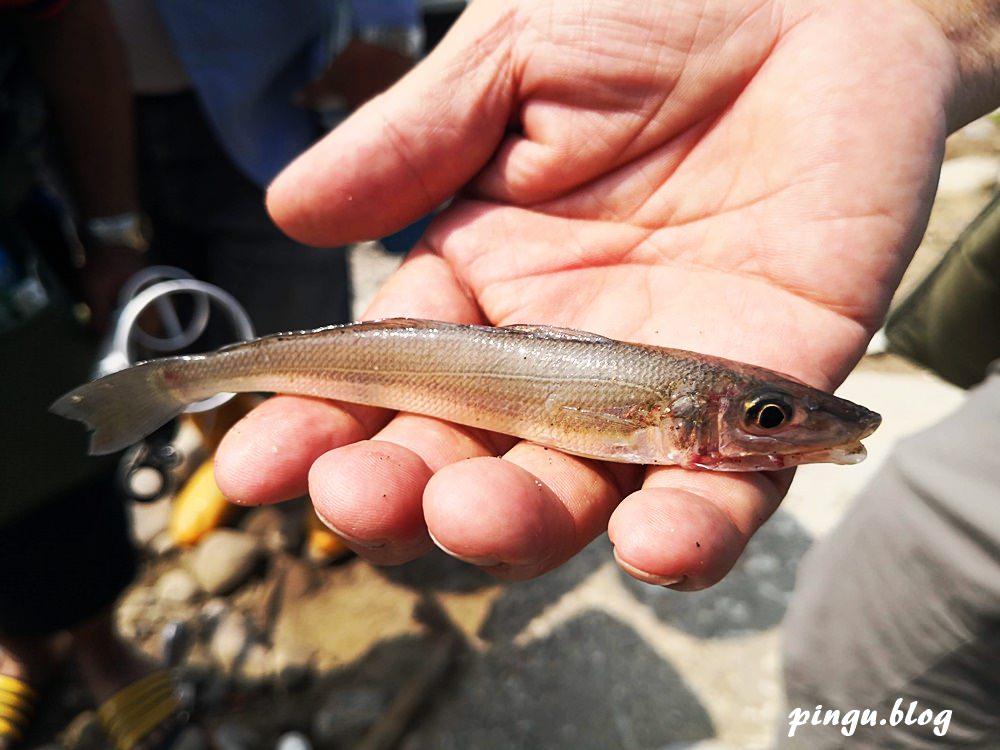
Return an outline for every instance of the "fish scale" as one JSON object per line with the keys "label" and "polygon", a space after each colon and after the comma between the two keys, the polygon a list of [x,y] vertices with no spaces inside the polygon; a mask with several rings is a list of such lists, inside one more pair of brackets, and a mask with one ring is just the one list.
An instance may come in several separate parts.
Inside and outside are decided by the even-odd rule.
{"label": "fish scale", "polygon": [[[846,445],[855,450],[877,414],[766,369],[696,353],[617,341],[585,332],[539,326],[485,327],[409,319],[390,319],[266,337],[226,347],[212,354],[151,360],[79,387],[53,404],[52,411],[83,422],[93,429],[91,452],[109,453],[134,443],[181,411],[186,405],[223,392],[251,391],[301,394],[411,412],[523,438],[581,456],[636,463],[671,464],[718,469],[776,468],[810,461],[809,454],[820,452],[820,461],[848,457],[830,451]],[[743,442],[757,443],[753,451],[727,455],[726,448],[736,444],[731,409],[761,392],[779,392],[796,401],[799,412],[829,415],[822,424],[782,436],[743,435]]]}

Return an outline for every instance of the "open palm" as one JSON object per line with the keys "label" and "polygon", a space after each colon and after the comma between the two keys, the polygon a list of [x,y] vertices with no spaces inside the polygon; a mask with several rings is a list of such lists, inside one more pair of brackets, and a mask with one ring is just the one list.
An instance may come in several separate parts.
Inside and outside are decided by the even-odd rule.
{"label": "open palm", "polygon": [[[928,18],[905,2],[732,3],[715,0],[663,3],[505,3],[477,0],[438,49],[392,90],[375,100],[289,168],[271,189],[269,205],[278,223],[299,239],[328,245],[387,233],[460,192],[374,302],[369,317],[400,315],[496,324],[529,323],[571,326],[623,339],[706,352],[767,366],[827,389],[837,386],[860,356],[924,228],[945,135],[944,43]],[[225,491],[241,503],[273,502],[309,491],[320,514],[361,553],[380,563],[409,560],[433,544],[509,579],[537,575],[564,561],[607,527],[622,567],[643,580],[691,589],[722,577],[787,490],[789,472],[730,474],[605,464],[422,417],[282,396],[266,403],[233,431],[220,449],[216,472]]]}

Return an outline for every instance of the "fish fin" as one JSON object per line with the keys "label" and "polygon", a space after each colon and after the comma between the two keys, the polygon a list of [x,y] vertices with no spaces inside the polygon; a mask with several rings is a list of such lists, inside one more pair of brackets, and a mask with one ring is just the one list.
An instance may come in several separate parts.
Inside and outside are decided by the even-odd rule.
{"label": "fish fin", "polygon": [[433,328],[460,326],[460,324],[448,323],[412,318],[398,317],[353,322],[326,326],[317,328],[273,333],[247,340],[238,341],[222,346],[214,351],[217,353],[256,347],[269,342],[294,337],[296,338],[313,334],[323,334],[336,329],[350,329],[355,332],[374,331],[383,331],[393,329],[406,329],[423,330]]}
{"label": "fish fin", "polygon": [[51,412],[63,417],[81,422],[92,432],[89,451],[91,455],[102,455],[116,452],[138,442],[179,414],[188,403],[181,400],[164,384],[164,372],[184,358],[169,358],[146,362],[108,375],[80,386],[57,399],[49,408]]}
{"label": "fish fin", "polygon": [[611,339],[597,334],[570,328],[541,325],[525,324],[515,324],[504,326],[500,329],[546,339],[584,342],[589,343],[617,343]]}

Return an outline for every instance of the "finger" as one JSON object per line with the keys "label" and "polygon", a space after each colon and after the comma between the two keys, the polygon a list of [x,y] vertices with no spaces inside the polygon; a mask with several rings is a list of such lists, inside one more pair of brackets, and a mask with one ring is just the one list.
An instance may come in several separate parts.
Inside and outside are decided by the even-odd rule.
{"label": "finger", "polygon": [[[298,397],[280,396],[269,400],[251,412],[228,432],[216,452],[216,478],[221,490],[233,501],[247,505],[276,502],[307,494],[309,466],[328,450],[369,437],[391,417],[391,413],[376,409]],[[459,319],[468,322],[479,322],[478,312],[441,258],[425,252],[412,255],[388,281],[369,310],[372,316],[381,317],[400,314]]]}
{"label": "finger", "polygon": [[454,464],[438,472],[428,484],[424,497],[424,516],[433,539],[444,551],[460,559],[484,567],[500,577],[513,580],[535,577],[565,562],[605,528],[611,512],[622,496],[622,488],[636,485],[639,467],[614,466],[571,456],[523,441],[514,446],[502,460],[494,458],[475,459]]}
{"label": "finger", "polygon": [[627,497],[612,515],[608,530],[620,566],[632,576],[645,582],[686,590],[697,590],[714,584],[730,570],[752,535],[776,509],[791,480],[792,471],[743,473],[698,472],[672,467],[658,467],[650,471],[642,489]]}
{"label": "finger", "polygon": [[514,439],[411,414],[399,414],[367,443],[347,446],[326,454],[312,468],[310,493],[318,515],[342,536],[355,551],[377,564],[398,564],[415,558],[433,547],[424,522],[422,499],[425,485],[436,470],[466,458],[496,455],[511,445]]}
{"label": "finger", "polygon": [[277,502],[305,495],[308,488],[307,472],[315,459],[335,447],[365,438],[380,427],[388,418],[388,414],[379,410],[351,405],[337,405],[331,402],[294,396],[275,396],[254,409],[229,430],[218,447],[215,458],[215,473],[219,488],[228,499],[241,505],[255,505]]}
{"label": "finger", "polygon": [[394,86],[366,104],[280,174],[268,191],[268,207],[276,222],[296,240],[319,245],[335,245],[389,234],[432,210],[472,178],[489,159],[503,135],[511,107],[512,86],[506,61],[510,37],[492,13],[473,6],[456,22],[453,32],[424,60]]}
{"label": "finger", "polygon": [[[511,439],[416,415],[398,414],[367,443],[344,447],[318,458],[310,473],[309,488],[318,516],[347,539],[353,549],[374,562],[389,564],[410,560],[432,546],[423,523],[422,497],[427,478],[439,467],[473,456],[493,455],[509,446]],[[411,255],[381,289],[365,316],[380,317],[405,314],[470,323],[482,322],[478,309],[455,278],[445,259],[420,249]],[[373,470],[373,455],[383,456],[377,470]],[[399,472],[388,470],[398,463]]]}
{"label": "finger", "polygon": [[413,559],[432,547],[424,524],[420,498],[432,471],[417,454],[402,446],[380,440],[368,440],[344,446],[323,455],[314,462],[309,478],[309,490],[317,515],[357,553],[378,564],[396,564]]}

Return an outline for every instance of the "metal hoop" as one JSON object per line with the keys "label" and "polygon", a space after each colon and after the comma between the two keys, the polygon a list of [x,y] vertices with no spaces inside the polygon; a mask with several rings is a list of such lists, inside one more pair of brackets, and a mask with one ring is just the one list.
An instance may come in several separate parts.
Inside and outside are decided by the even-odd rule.
{"label": "metal hoop", "polygon": [[[174,309],[163,299],[174,294],[188,293],[205,306],[207,313],[210,302],[214,301],[228,317],[237,335],[237,341],[247,340],[255,337],[255,331],[248,315],[240,303],[230,294],[217,286],[191,278],[159,282],[140,291],[125,305],[120,314],[109,353],[102,361],[102,368],[106,373],[135,364],[132,354],[132,344],[138,318],[150,305],[160,301],[165,308]],[[184,411],[188,413],[207,411],[225,403],[236,394],[230,393],[221,393],[208,399],[189,405]],[[204,323],[193,338],[187,345],[197,339],[204,329]],[[152,336],[161,345],[170,339]],[[174,337],[178,341],[186,341],[188,335]],[[152,347],[158,351],[171,351],[181,347],[169,349]]]}

